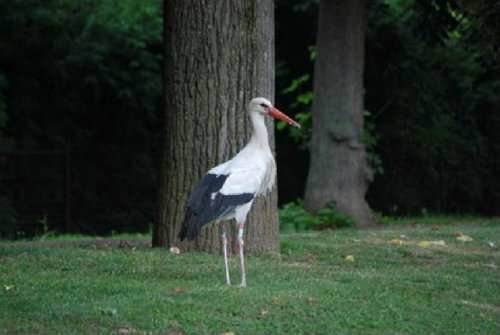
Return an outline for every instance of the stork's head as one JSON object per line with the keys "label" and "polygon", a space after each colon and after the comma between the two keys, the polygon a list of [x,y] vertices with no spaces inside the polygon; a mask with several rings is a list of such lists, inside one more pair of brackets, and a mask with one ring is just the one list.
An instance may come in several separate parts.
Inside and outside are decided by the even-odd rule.
{"label": "stork's head", "polygon": [[254,112],[259,113],[264,115],[268,115],[286,122],[293,126],[300,128],[300,124],[295,121],[273,106],[270,101],[262,97],[258,97],[251,100],[249,104],[248,109],[250,112]]}

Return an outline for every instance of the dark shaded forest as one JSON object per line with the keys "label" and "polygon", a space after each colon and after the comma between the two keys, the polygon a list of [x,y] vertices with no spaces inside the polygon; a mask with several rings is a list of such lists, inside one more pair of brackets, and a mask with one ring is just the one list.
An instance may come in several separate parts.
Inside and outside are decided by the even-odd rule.
{"label": "dark shaded forest", "polygon": [[[11,0],[0,2],[0,237],[31,236],[49,231],[103,234],[150,229],[157,197],[156,179],[161,138],[159,117],[162,106],[162,1],[106,0],[71,1],[67,0]],[[368,162],[375,176],[366,196],[372,210],[394,216],[442,213],[500,215],[500,76],[499,55],[500,1],[460,1],[376,0],[369,3],[366,28],[365,77],[365,128],[364,143],[368,151]],[[312,0],[276,0],[275,5],[276,45],[276,105],[305,125],[300,133],[277,125],[276,138],[280,205],[302,198],[308,169],[308,144],[311,128],[312,76],[315,53],[317,2]]]}

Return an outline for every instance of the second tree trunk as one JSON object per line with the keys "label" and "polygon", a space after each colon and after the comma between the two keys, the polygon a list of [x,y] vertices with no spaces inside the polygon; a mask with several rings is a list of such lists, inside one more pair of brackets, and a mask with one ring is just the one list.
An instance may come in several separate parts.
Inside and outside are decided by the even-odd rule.
{"label": "second tree trunk", "polygon": [[311,159],[305,194],[305,205],[309,210],[316,211],[322,208],[331,201],[336,201],[338,209],[356,219],[359,226],[370,225],[373,220],[370,208],[366,202],[365,196],[372,174],[365,161],[365,148],[361,141],[363,130],[363,89],[365,4],[363,0],[343,1],[325,0],[320,2],[318,31],[317,36],[317,57],[314,76],[313,133],[311,143]]}

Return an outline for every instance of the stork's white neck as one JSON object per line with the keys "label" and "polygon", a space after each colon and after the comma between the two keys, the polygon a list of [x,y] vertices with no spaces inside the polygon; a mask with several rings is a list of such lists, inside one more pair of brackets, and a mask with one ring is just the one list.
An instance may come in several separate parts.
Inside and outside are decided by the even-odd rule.
{"label": "stork's white neck", "polygon": [[259,146],[269,148],[269,144],[267,128],[265,122],[264,115],[258,112],[249,112],[250,116],[253,127],[253,131],[252,136],[249,143],[253,143]]}

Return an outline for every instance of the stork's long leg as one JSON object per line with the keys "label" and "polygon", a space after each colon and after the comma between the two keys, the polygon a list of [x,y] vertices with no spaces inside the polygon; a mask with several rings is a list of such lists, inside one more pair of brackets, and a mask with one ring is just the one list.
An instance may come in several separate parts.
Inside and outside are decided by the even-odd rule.
{"label": "stork's long leg", "polygon": [[229,270],[227,252],[227,232],[225,226],[225,221],[221,221],[220,223],[220,227],[222,240],[223,253],[224,257],[225,270],[226,280],[226,284],[230,285],[230,281]]}
{"label": "stork's long leg", "polygon": [[244,228],[244,224],[243,222],[238,224],[238,246],[240,258],[241,272],[241,282],[240,287],[246,287],[246,276],[245,272],[244,255],[244,245],[243,236]]}

